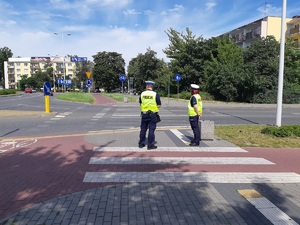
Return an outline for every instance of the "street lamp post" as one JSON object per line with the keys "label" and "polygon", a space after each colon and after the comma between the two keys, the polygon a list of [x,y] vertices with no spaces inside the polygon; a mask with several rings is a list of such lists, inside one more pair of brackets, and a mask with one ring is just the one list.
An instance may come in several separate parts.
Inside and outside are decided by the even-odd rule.
{"label": "street lamp post", "polygon": [[276,125],[276,126],[281,127],[282,117],[282,106],[283,86],[284,66],[284,57],[285,39],[286,19],[286,10],[287,0],[283,0],[282,7],[281,29],[280,51],[279,71],[278,81],[278,85],[277,104]]}
{"label": "street lamp post", "polygon": [[[54,68],[54,64],[52,61],[52,68],[53,82],[53,91],[55,91],[55,82],[56,84],[55,79],[55,73]],[[49,53],[48,55],[51,57],[51,56]]]}
{"label": "street lamp post", "polygon": [[[66,72],[65,63],[64,48],[64,34],[63,33],[59,33],[55,32],[54,34],[57,35],[61,35],[63,46],[63,69],[64,83],[65,81]],[[65,35],[69,36],[72,34],[69,33]],[[64,92],[65,90],[65,84],[64,86]]]}

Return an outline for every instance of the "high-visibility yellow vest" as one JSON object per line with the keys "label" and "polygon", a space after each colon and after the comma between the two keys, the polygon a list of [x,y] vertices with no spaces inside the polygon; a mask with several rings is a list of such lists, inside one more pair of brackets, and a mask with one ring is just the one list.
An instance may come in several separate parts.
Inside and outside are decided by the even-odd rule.
{"label": "high-visibility yellow vest", "polygon": [[[201,96],[198,94],[197,94],[192,95],[196,98],[198,109],[199,114],[203,115],[202,114],[202,103]],[[193,97],[191,97],[188,103],[188,116],[196,116],[197,114],[194,109],[195,108],[191,106],[191,98]]]}
{"label": "high-visibility yellow vest", "polygon": [[147,90],[143,92],[142,91],[141,98],[141,107],[140,107],[142,112],[146,112],[150,110],[153,112],[158,112],[159,110],[157,106],[156,99],[156,92],[148,90]]}

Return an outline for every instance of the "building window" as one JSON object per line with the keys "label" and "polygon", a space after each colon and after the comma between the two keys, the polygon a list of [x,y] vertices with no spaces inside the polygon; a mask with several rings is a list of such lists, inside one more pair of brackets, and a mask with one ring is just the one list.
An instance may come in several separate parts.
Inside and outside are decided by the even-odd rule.
{"label": "building window", "polygon": [[17,72],[20,72],[21,70],[22,69],[17,69]]}
{"label": "building window", "polygon": [[16,63],[17,66],[20,66],[20,63]]}
{"label": "building window", "polygon": [[71,67],[72,65],[72,63],[68,63],[68,66]]}

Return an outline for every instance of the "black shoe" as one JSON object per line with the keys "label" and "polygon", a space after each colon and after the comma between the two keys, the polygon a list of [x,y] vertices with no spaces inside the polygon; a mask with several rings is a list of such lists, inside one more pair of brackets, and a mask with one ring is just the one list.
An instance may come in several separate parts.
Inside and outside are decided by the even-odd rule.
{"label": "black shoe", "polygon": [[153,145],[149,146],[148,145],[147,150],[157,149],[157,146]]}
{"label": "black shoe", "polygon": [[137,147],[141,148],[145,147],[145,144],[139,144],[139,146]]}
{"label": "black shoe", "polygon": [[199,144],[193,142],[188,145],[190,146],[199,146]]}

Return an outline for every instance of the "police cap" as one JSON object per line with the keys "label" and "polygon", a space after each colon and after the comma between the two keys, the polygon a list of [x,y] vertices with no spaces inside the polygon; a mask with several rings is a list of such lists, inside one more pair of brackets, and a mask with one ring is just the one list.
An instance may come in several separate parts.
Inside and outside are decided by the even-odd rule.
{"label": "police cap", "polygon": [[191,89],[195,90],[199,90],[199,86],[195,84],[191,84]]}
{"label": "police cap", "polygon": [[152,87],[155,83],[156,82],[150,81],[145,81],[146,85],[151,85]]}

